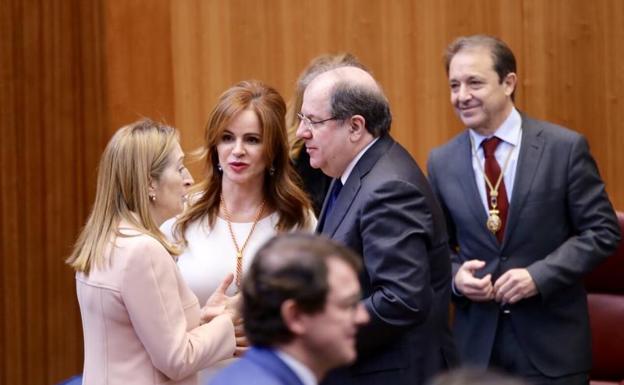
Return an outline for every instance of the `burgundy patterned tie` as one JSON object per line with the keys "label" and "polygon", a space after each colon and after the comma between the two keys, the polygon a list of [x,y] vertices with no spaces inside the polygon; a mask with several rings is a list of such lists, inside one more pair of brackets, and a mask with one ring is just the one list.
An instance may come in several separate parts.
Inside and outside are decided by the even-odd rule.
{"label": "burgundy patterned tie", "polygon": [[[497,147],[502,141],[496,137],[492,137],[483,141],[482,144],[484,152],[485,160],[484,170],[486,175],[493,187],[495,187],[501,173],[501,169],[494,155]],[[496,236],[499,242],[502,242],[504,235],[509,205],[505,185],[503,177],[498,189],[498,195],[496,199],[498,212],[502,224],[500,229],[496,232]],[[491,191],[487,183],[485,181],[488,204],[488,209],[492,209],[491,204],[492,199],[491,195]]]}

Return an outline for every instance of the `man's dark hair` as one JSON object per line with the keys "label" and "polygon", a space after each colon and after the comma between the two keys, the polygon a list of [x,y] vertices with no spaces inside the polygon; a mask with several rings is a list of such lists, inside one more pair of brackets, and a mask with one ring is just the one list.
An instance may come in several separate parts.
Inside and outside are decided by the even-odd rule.
{"label": "man's dark hair", "polygon": [[281,314],[281,306],[286,300],[293,299],[301,311],[312,314],[324,309],[329,288],[327,278],[328,272],[327,261],[330,257],[344,261],[358,273],[361,268],[361,261],[353,252],[333,241],[319,235],[291,233],[276,236],[263,245],[257,253],[245,277],[242,289],[243,301],[243,314],[246,335],[251,343],[258,346],[273,346],[279,343],[287,343],[294,337],[283,320]]}
{"label": "man's dark hair", "polygon": [[360,115],[365,118],[366,129],[375,137],[379,137],[389,132],[391,127],[392,117],[388,101],[381,91],[365,86],[358,84],[354,84],[347,81],[340,81],[334,86],[330,102],[331,108],[331,116],[339,120],[344,120],[356,115]]}
{"label": "man's dark hair", "polygon": [[[477,48],[487,48],[490,52],[492,59],[495,72],[499,75],[499,83],[502,83],[509,73],[517,73],[516,62],[515,56],[509,47],[501,40],[493,36],[485,35],[473,35],[469,36],[463,36],[458,38],[450,44],[447,48],[444,56],[446,73],[449,74],[450,63],[453,57],[459,52],[466,49]],[[515,88],[510,98],[514,101],[515,92]]]}

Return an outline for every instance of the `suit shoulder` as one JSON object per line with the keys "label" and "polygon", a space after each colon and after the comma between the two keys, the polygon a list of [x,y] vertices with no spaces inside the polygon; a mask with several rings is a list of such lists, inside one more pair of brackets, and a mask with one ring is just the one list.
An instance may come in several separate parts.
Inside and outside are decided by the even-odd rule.
{"label": "suit shoulder", "polygon": [[263,368],[253,361],[243,357],[219,372],[210,383],[210,385],[223,385],[253,383],[257,385],[271,385],[278,384],[272,376]]}
{"label": "suit shoulder", "polygon": [[465,130],[456,135],[447,142],[439,146],[435,147],[430,151],[427,162],[427,166],[431,172],[431,168],[444,167],[451,161],[462,161],[461,157],[465,150],[465,146],[467,145],[467,132]]}
{"label": "suit shoulder", "polygon": [[406,149],[398,142],[394,142],[385,154],[380,158],[371,171],[371,175],[375,178],[367,178],[367,182],[377,185],[393,181],[400,181],[412,183],[416,180],[420,180],[423,175],[422,170],[416,161]]}
{"label": "suit shoulder", "polygon": [[445,156],[452,153],[456,153],[458,148],[465,142],[466,138],[466,131],[464,130],[453,137],[445,143],[439,146],[433,148],[430,152],[429,158],[435,157],[440,155],[441,156]]}
{"label": "suit shoulder", "polygon": [[172,261],[172,257],[161,243],[153,237],[147,234],[135,232],[135,233],[118,236],[115,242],[115,249],[114,254],[121,256],[125,259],[127,264],[151,265],[155,263],[168,263]]}
{"label": "suit shoulder", "polygon": [[531,130],[535,129],[540,131],[538,133],[546,138],[553,139],[565,142],[572,143],[582,140],[586,140],[583,134],[566,127],[551,122],[535,119],[522,115],[523,128]]}

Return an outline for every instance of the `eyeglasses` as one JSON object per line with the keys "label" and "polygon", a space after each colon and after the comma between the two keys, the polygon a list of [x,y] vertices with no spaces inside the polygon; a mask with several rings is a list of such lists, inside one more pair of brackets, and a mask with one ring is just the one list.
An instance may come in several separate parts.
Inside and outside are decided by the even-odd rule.
{"label": "eyeglasses", "polygon": [[299,119],[301,123],[302,121],[306,127],[310,129],[312,129],[315,125],[323,123],[329,121],[338,119],[335,117],[331,117],[326,119],[315,121],[306,116],[300,112],[296,114]]}

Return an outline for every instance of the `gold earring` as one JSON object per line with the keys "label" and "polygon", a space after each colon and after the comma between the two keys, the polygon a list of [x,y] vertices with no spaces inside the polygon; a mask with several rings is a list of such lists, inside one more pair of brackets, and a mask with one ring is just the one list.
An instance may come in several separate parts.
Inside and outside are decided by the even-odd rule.
{"label": "gold earring", "polygon": [[156,197],[155,195],[151,195],[150,193],[149,198],[149,199],[151,202],[155,202],[156,201]]}

